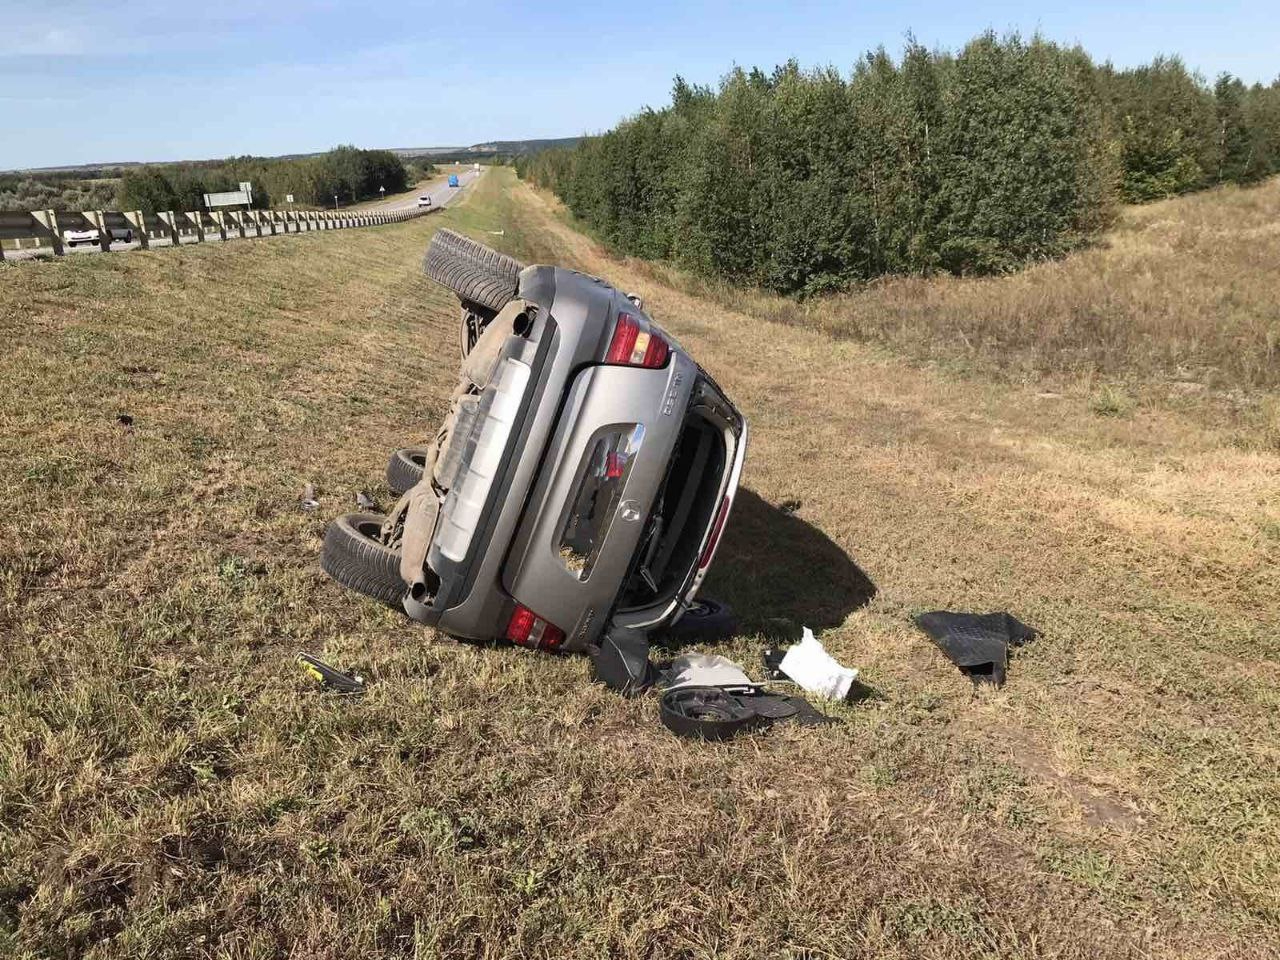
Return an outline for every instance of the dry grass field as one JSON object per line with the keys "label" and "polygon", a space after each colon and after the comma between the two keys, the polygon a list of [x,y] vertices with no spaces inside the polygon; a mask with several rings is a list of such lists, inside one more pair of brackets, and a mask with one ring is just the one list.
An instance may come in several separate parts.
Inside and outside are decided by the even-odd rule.
{"label": "dry grass field", "polygon": [[[0,954],[21,957],[1273,957],[1280,937],[1280,429],[1257,345],[1277,342],[1279,234],[1232,206],[1276,210],[1275,191],[1190,198],[1129,213],[1108,247],[1000,281],[896,282],[814,308],[700,288],[655,266],[614,260],[570,226],[555,203],[495,169],[456,210],[388,228],[0,266],[0,484],[7,508],[0,539]],[[677,740],[660,727],[654,700],[624,701],[588,681],[584,660],[454,644],[326,581],[316,563],[323,527],[363,489],[382,499],[385,455],[433,428],[457,361],[452,300],[420,276],[419,259],[432,230],[449,224],[522,256],[585,268],[634,291],[737,400],[754,425],[744,487],[707,591],[736,605],[742,635],[714,648],[756,671],[762,642],[813,626],[840,661],[860,666],[871,695],[832,710],[845,722],[705,746]],[[1044,632],[1016,655],[1003,691],[977,693],[907,619],[930,609],[1009,610]],[[301,648],[370,678],[362,699],[339,699],[314,688],[291,662]],[[1242,357],[1228,359],[1203,311],[1212,303],[1236,318]],[[1007,376],[993,377],[995,332],[1017,328]],[[1067,322],[1088,301],[1114,352]],[[1224,289],[1212,251],[1246,250]],[[297,505],[308,481],[322,504],[314,514]],[[1076,342],[1081,365],[1054,352]]]}

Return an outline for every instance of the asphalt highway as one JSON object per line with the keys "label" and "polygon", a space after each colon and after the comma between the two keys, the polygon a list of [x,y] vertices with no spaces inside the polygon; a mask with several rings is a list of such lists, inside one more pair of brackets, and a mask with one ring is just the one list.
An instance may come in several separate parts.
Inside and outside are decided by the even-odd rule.
{"label": "asphalt highway", "polygon": [[[447,174],[419,190],[388,200],[362,204],[356,209],[361,211],[376,210],[384,212],[393,212],[417,209],[419,196],[431,196],[433,208],[447,206],[461,195],[470,183],[474,182],[482,173],[471,168],[466,168],[458,172],[459,187],[448,187]],[[49,248],[19,250],[5,249],[5,260],[21,260],[49,254]],[[89,254],[102,252],[98,245],[92,244],[72,247],[64,245],[65,254]],[[139,245],[137,241],[130,242],[118,241],[111,244],[111,252],[117,252],[137,249]],[[152,238],[150,242],[153,248],[171,246],[169,240]],[[214,232],[206,231],[206,242],[220,242]],[[182,245],[196,242],[194,237],[183,237]],[[239,236],[228,230],[228,240],[238,240]],[[245,239],[257,239],[251,235]]]}

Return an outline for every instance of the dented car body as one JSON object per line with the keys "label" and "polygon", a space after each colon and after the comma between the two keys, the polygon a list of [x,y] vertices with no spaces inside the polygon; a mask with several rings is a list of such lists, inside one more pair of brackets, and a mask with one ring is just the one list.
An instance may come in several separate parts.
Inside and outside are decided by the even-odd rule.
{"label": "dented car body", "polygon": [[[456,234],[438,233],[459,249],[426,270],[456,291],[463,305],[461,375],[444,422],[428,447],[412,449],[422,474],[386,517],[369,554],[394,567],[392,588],[369,590],[370,578],[321,559],[327,571],[348,585],[402,606],[410,618],[458,637],[479,640],[502,639],[545,650],[588,651],[611,626],[656,631],[673,626],[690,608],[713,559],[736,493],[747,447],[747,422],[709,375],[629,297],[598,278],[550,265],[524,267]],[[508,262],[459,279],[453,267],[460,256]],[[371,517],[353,515],[351,528],[368,529]]]}
{"label": "dented car body", "polygon": [[518,295],[490,322],[464,362],[462,380],[421,482],[404,496],[389,522],[403,525],[401,573],[408,587],[403,606],[411,617],[454,635],[478,639],[498,637],[550,649],[581,650],[596,641],[608,622],[653,629],[674,622],[692,600],[710,564],[736,490],[746,449],[747,423],[709,376],[629,299],[601,280],[556,267],[534,266],[520,273]]}

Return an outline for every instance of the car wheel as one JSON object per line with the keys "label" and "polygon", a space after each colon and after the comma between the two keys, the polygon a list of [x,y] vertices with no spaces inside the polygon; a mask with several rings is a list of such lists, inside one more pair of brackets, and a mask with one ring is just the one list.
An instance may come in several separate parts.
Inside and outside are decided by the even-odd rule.
{"label": "car wheel", "polygon": [[386,470],[386,482],[392,493],[398,497],[416,485],[422,479],[428,454],[425,448],[410,447],[397,450],[390,457]]}
{"label": "car wheel", "polygon": [[428,277],[449,288],[461,299],[498,312],[516,295],[521,264],[514,259],[448,229],[440,229],[433,237],[424,260],[424,271]]}
{"label": "car wheel", "polygon": [[491,320],[496,316],[495,312],[471,302],[464,302],[461,311],[460,336],[460,350],[462,359],[465,360]]}
{"label": "car wheel", "polygon": [[408,589],[400,576],[400,553],[384,545],[380,539],[380,529],[385,518],[377,514],[353,513],[338,518],[331,522],[326,530],[321,556],[321,567],[325,573],[344,586],[398,609]]}
{"label": "car wheel", "polygon": [[737,619],[728,605],[713,600],[697,599],[676,623],[660,632],[656,639],[668,646],[682,646],[697,643],[710,643],[725,640],[735,635],[738,625]]}

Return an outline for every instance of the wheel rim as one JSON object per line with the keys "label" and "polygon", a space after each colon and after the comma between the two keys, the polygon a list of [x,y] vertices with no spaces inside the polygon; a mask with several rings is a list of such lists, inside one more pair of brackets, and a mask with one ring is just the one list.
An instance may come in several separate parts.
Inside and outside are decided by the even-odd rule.
{"label": "wheel rim", "polygon": [[371,520],[363,520],[358,523],[352,525],[358,534],[363,537],[370,540],[382,544],[381,533],[382,526],[379,522]]}

